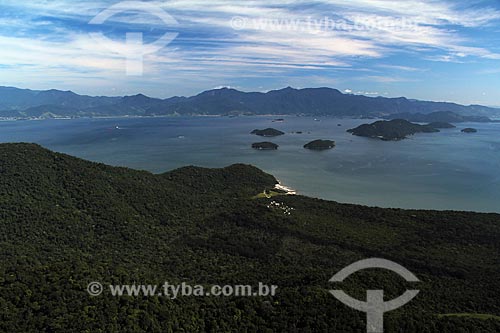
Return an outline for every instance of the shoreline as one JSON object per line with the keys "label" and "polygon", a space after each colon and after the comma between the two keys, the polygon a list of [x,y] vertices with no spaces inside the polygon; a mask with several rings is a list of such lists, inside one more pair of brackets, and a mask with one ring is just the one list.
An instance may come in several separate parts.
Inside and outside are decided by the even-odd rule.
{"label": "shoreline", "polygon": [[298,193],[298,191],[282,184],[283,183],[279,180],[278,179],[278,184],[275,185],[275,189],[282,191],[283,191],[287,194],[285,195],[297,195]]}

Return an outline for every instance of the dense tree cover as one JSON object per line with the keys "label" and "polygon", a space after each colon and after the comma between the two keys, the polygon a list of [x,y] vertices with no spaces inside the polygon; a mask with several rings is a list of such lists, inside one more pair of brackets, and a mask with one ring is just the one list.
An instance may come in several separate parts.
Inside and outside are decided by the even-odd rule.
{"label": "dense tree cover", "polygon": [[386,141],[401,140],[405,139],[409,136],[418,133],[431,133],[440,132],[437,128],[426,125],[414,124],[402,119],[395,119],[388,121],[378,121],[371,124],[365,124],[361,125],[356,128],[347,130],[347,132],[352,133],[353,135],[372,138],[377,138]]}
{"label": "dense tree cover", "polygon": [[276,144],[271,142],[256,142],[258,143],[253,143],[252,146],[253,149],[264,150],[277,150],[279,147],[280,146]]}
{"label": "dense tree cover", "polygon": [[314,140],[304,145],[304,148],[314,150],[324,150],[333,149],[336,145],[335,141],[329,140]]}
{"label": "dense tree cover", "polygon": [[[298,196],[251,199],[276,183],[274,178],[250,166],[238,165],[216,170],[189,167],[159,175],[102,165],[55,153],[31,144],[0,144],[0,332],[365,332],[365,314],[348,308],[328,293],[329,289],[342,289],[361,300],[365,298],[367,289],[384,289],[389,300],[410,288],[421,289],[419,296],[405,307],[385,315],[386,332],[500,332],[500,322],[492,316],[439,316],[443,314],[481,314],[500,315],[500,241],[500,215],[489,214],[381,209],[341,204]],[[85,290],[91,280],[107,284],[156,284],[184,282],[209,285],[268,283],[280,286],[275,297],[186,297],[173,300],[162,297],[112,297],[108,292],[99,297],[90,297]],[[396,261],[415,273],[423,281],[416,286],[407,283],[395,274],[378,270],[359,272],[340,285],[329,283],[329,279],[342,268],[358,260],[379,257]],[[287,215],[283,207],[293,208]]]}
{"label": "dense tree cover", "polygon": [[281,136],[285,134],[285,133],[276,129],[272,128],[267,128],[262,130],[256,129],[254,130],[250,133],[259,136],[268,137],[272,137]]}

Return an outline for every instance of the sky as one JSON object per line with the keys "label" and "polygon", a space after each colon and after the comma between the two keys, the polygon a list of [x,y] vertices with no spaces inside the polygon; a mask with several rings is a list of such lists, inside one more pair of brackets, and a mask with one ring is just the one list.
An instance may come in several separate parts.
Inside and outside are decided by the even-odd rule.
{"label": "sky", "polygon": [[404,96],[417,99],[500,106],[500,1],[488,0],[451,1],[445,0],[416,1],[370,0],[331,0],[313,1],[291,0],[184,0],[144,1],[0,0],[0,85],[34,89],[51,89],[70,90],[87,95],[130,95],[141,93],[154,97],[189,96],[212,88],[229,87],[245,91],[266,91],[287,87],[332,87],[347,93],[392,97]]}

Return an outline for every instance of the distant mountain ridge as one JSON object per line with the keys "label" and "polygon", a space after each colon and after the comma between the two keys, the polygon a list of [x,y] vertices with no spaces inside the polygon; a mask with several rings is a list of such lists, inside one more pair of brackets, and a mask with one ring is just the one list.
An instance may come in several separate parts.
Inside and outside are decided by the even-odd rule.
{"label": "distant mountain ridge", "polygon": [[462,116],[485,116],[500,115],[500,109],[476,105],[465,106],[453,103],[411,100],[404,97],[397,98],[371,97],[360,95],[344,94],[337,89],[327,88],[317,88],[295,89],[290,87],[265,93],[257,92],[244,92],[227,88],[209,90],[192,97],[175,97],[164,99],[153,98],[140,94],[134,96],[114,97],[96,97],[80,95],[70,91],[51,90],[41,91],[8,87],[0,87],[0,117],[29,118],[52,117],[134,116],[195,115],[298,115],[364,117],[385,117],[395,114],[427,114],[437,112],[452,112]]}
{"label": "distant mountain ridge", "polygon": [[441,111],[427,114],[417,113],[408,113],[393,114],[384,118],[391,119],[403,119],[412,122],[447,122],[451,123],[474,122],[491,122],[491,119],[485,116],[477,115],[462,115],[448,111]]}
{"label": "distant mountain ridge", "polygon": [[96,97],[80,95],[70,91],[51,90],[41,91],[25,89],[20,89],[12,87],[0,87],[0,110],[6,110],[23,111],[35,107],[53,105],[51,106],[68,107],[79,109],[84,109],[96,106],[103,106],[115,104],[121,98],[113,97]]}

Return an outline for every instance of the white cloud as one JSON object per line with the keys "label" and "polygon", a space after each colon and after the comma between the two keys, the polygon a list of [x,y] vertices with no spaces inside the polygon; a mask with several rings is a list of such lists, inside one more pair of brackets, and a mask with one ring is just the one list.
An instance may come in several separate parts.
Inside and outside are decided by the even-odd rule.
{"label": "white cloud", "polygon": [[380,76],[374,75],[372,76],[368,76],[359,78],[359,79],[382,83],[391,83],[408,82],[412,82],[417,81],[414,79],[402,77],[386,76]]}
{"label": "white cloud", "polygon": [[361,91],[357,91],[356,94],[370,96],[379,96],[382,95],[378,92],[373,92]]}
{"label": "white cloud", "polygon": [[[160,82],[162,77],[170,81],[178,80],[187,85],[197,78],[202,82],[216,81],[211,84],[225,84],[236,77],[250,78],[285,77],[291,73],[301,72],[301,78],[312,78],[313,82],[321,82],[321,72],[330,70],[377,71],[383,69],[404,72],[408,75],[425,70],[421,68],[384,63],[386,56],[405,52],[427,60],[445,62],[466,62],[469,57],[482,59],[499,60],[500,56],[491,46],[466,37],[460,30],[489,26],[500,19],[500,11],[479,6],[470,6],[465,10],[452,1],[436,0],[423,1],[413,0],[402,1],[384,0],[327,0],[319,1],[291,0],[212,0],[209,5],[205,0],[171,0],[154,2],[178,20],[180,35],[176,41],[158,53],[145,57],[146,80]],[[98,46],[87,34],[86,22],[115,1],[89,1],[35,0],[21,3],[11,0],[3,0],[0,6],[9,6],[17,11],[18,17],[0,18],[0,64],[6,67],[16,67],[18,72],[33,79],[33,69],[39,69],[48,75],[68,80],[79,74],[79,80],[85,80],[84,73],[88,73],[88,81],[123,78],[125,65],[122,57]],[[147,15],[136,13],[131,16],[116,16],[112,22],[138,27],[162,28],[161,23]],[[250,25],[241,30],[231,29],[232,16],[241,16],[254,23],[262,19],[285,23],[284,29],[266,25]],[[366,74],[353,78],[382,83],[402,82],[415,79],[396,76]],[[311,18],[317,23],[326,16],[332,20],[345,20],[349,29],[330,29],[326,26],[310,26]],[[374,68],[359,68],[365,59],[378,59]],[[43,29],[49,31],[47,36],[30,36],[29,30]],[[61,24],[60,19],[75,22],[74,26]],[[0,69],[0,76],[11,75],[8,69]],[[333,77],[322,80],[332,82]],[[12,33],[17,28],[20,34]],[[350,29],[357,26],[362,29]]]}
{"label": "white cloud", "polygon": [[425,69],[415,67],[407,66],[394,65],[383,64],[376,66],[378,67],[386,69],[393,70],[408,72],[415,72],[428,71]]}

